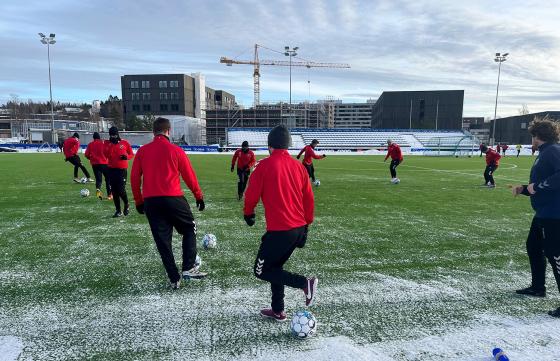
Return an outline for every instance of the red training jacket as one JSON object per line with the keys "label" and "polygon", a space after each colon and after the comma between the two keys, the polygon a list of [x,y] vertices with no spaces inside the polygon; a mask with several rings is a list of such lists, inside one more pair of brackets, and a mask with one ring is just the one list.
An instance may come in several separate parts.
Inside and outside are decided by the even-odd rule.
{"label": "red training jacket", "polygon": [[388,148],[388,152],[385,158],[386,161],[389,157],[390,156],[392,160],[397,160],[402,161],[403,159],[402,153],[399,145],[395,143],[392,143]]}
{"label": "red training jacket", "polygon": [[267,231],[284,231],[300,227],[312,223],[314,218],[314,197],[309,180],[309,175],[301,163],[291,157],[287,150],[281,149],[275,149],[270,156],[258,162],[249,179],[249,183],[245,193],[244,210],[245,215],[252,215],[260,199],[264,206]]}
{"label": "red training jacket", "polygon": [[[105,142],[104,153],[108,160],[108,168],[128,169],[128,160],[133,158],[134,155],[130,144],[126,140],[122,139],[116,144],[114,144],[109,141]],[[122,160],[120,156],[125,155],[127,156],[127,160]]]}
{"label": "red training jacket", "polygon": [[108,160],[104,153],[105,143],[102,139],[95,139],[89,143],[86,149],[85,153],[85,157],[89,160],[91,165],[97,165],[108,164]]}
{"label": "red training jacket", "polygon": [[167,137],[163,135],[156,135],[153,141],[143,146],[138,150],[132,165],[131,176],[131,185],[135,203],[138,205],[143,203],[145,198],[163,196],[183,196],[179,175],[180,175],[197,200],[203,199],[203,195],[196,176],[189,159],[183,150],[179,147],[170,143]]}
{"label": "red training jacket", "polygon": [[307,165],[311,165],[313,161],[313,159],[322,159],[323,157],[315,153],[313,148],[309,145],[307,145],[302,149],[298,155],[299,158],[303,152],[304,153],[305,152],[303,163],[303,164]]}
{"label": "red training jacket", "polygon": [[496,167],[499,166],[499,160],[500,160],[502,156],[497,152],[494,150],[490,148],[489,148],[486,154],[486,164],[489,165],[494,164]]}
{"label": "red training jacket", "polygon": [[246,153],[243,152],[242,149],[238,149],[234,154],[232,160],[231,167],[233,168],[237,160],[237,168],[240,169],[251,168],[256,162],[256,160],[254,152],[250,150]]}
{"label": "red training jacket", "polygon": [[63,144],[63,152],[66,158],[69,158],[77,154],[79,150],[80,144],[78,139],[74,137],[69,137],[71,138],[66,139]]}

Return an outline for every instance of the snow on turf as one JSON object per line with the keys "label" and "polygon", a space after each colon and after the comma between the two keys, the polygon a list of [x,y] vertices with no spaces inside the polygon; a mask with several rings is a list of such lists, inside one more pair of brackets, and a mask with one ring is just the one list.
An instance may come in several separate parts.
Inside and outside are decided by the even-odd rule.
{"label": "snow on turf", "polygon": [[23,345],[20,338],[12,336],[0,336],[0,361],[16,361],[20,355],[23,350]]}

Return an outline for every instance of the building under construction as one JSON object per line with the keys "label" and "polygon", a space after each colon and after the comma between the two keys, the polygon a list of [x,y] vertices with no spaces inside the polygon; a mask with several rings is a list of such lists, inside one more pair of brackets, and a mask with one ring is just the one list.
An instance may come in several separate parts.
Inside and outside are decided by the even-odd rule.
{"label": "building under construction", "polygon": [[241,108],[222,110],[206,110],[206,134],[208,144],[227,144],[227,128],[237,127],[244,128],[270,128],[280,124],[284,124],[291,128],[334,128],[335,106],[334,102],[302,103],[290,105],[282,102],[274,104],[262,104],[246,109]]}

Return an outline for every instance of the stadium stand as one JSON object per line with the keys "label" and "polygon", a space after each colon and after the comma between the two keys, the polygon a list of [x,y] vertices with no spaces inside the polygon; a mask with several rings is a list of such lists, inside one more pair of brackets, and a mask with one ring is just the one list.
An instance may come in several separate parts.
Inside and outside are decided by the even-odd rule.
{"label": "stadium stand", "polygon": [[[318,139],[321,149],[364,149],[382,147],[386,145],[387,139],[391,139],[403,147],[417,148],[439,146],[452,147],[465,137],[473,137],[469,133],[460,131],[432,130],[413,130],[353,129],[301,129],[295,128],[291,130],[293,148],[301,148],[306,144],[310,144],[312,139]],[[227,130],[229,147],[239,147],[245,139],[254,147],[267,147],[267,136],[269,129],[259,128],[231,128]],[[473,138],[470,143],[478,141]]]}

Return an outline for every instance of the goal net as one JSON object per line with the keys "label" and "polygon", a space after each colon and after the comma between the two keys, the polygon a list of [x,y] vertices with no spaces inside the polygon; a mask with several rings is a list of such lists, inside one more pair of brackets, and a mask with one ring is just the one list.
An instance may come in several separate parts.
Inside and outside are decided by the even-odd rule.
{"label": "goal net", "polygon": [[434,137],[429,139],[423,143],[424,147],[424,155],[429,156],[471,156],[478,152],[480,141],[474,136],[466,136],[444,137]]}

